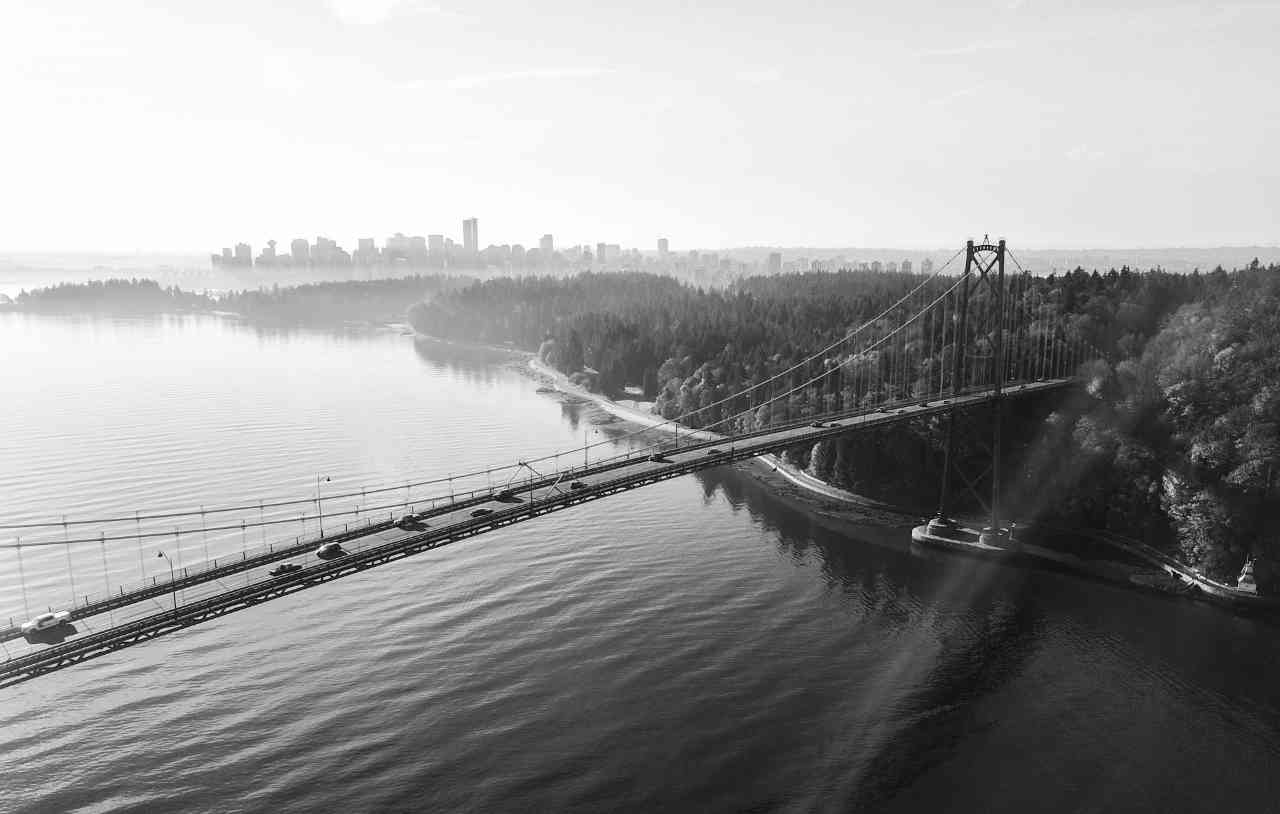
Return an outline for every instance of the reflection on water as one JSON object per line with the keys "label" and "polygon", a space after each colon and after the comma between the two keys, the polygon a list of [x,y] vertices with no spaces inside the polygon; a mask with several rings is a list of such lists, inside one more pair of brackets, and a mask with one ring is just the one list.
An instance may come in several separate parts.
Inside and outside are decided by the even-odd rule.
{"label": "reflection on water", "polygon": [[[1052,573],[1028,572],[961,558],[913,555],[906,532],[911,524],[824,518],[761,480],[759,468],[716,468],[587,504],[288,597],[0,693],[0,752],[8,810],[473,810],[960,811],[1201,810],[1217,799],[1264,811],[1279,797],[1280,709],[1273,683],[1280,650],[1274,629],[1203,606],[1164,600]],[[391,333],[261,332],[207,317],[117,322],[0,317],[0,347],[10,348],[11,397],[0,406],[6,457],[23,472],[0,471],[1,515],[46,512],[52,496],[92,490],[94,499],[68,511],[113,510],[137,498],[185,503],[195,489],[223,501],[262,491],[314,488],[316,471],[370,483],[513,457],[528,450],[570,449],[629,431],[588,406],[542,395],[498,355],[425,345]],[[15,605],[11,566],[0,558],[3,599]],[[156,567],[130,546],[119,567]],[[56,556],[46,566],[52,580],[64,565]]]}

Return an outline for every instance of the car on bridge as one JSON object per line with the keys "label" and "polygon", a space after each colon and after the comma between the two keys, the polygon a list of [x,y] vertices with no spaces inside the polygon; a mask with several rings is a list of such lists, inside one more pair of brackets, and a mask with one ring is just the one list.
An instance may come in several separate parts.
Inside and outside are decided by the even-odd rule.
{"label": "car on bridge", "polygon": [[716,448],[712,448],[707,451],[707,456],[720,456],[727,454],[723,450]]}
{"label": "car on bridge", "polygon": [[816,428],[821,428],[825,426],[821,420],[814,420],[810,426]]}
{"label": "car on bridge", "polygon": [[653,453],[646,458],[650,462],[663,463],[667,463],[670,461],[660,453]]}
{"label": "car on bridge", "polygon": [[323,543],[314,553],[316,557],[322,560],[328,560],[347,555],[349,553],[336,542]]}
{"label": "car on bridge", "polygon": [[583,489],[587,487],[587,484],[581,481],[573,481],[570,485],[570,489],[573,490]]}
{"label": "car on bridge", "polygon": [[57,627],[70,622],[70,613],[66,611],[58,611],[39,614],[21,625],[20,632],[24,635]]}
{"label": "car on bridge", "polygon": [[277,577],[284,576],[302,570],[302,566],[294,563],[284,563],[267,572],[270,576]]}
{"label": "car on bridge", "polygon": [[419,530],[427,528],[427,525],[421,521],[417,515],[411,514],[406,514],[396,523],[397,527],[403,530]]}
{"label": "car on bridge", "polygon": [[470,513],[472,517],[482,517],[493,513],[492,509],[483,508],[479,508],[474,510]]}

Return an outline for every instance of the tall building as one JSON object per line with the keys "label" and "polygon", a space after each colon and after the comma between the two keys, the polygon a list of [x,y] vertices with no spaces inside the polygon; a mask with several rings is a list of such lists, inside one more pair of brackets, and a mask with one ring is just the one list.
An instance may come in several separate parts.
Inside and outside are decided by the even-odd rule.
{"label": "tall building", "polygon": [[664,256],[668,254],[669,250],[669,242],[667,238],[659,238],[657,242],[657,248],[660,255]]}
{"label": "tall building", "polygon": [[310,247],[308,241],[304,238],[293,239],[290,245],[292,265],[296,266],[305,266],[309,264],[310,260]]}
{"label": "tall building", "polygon": [[368,266],[374,265],[378,257],[378,252],[373,238],[359,238],[357,244],[357,249],[354,256],[354,261],[357,265]]}
{"label": "tall building", "polygon": [[239,266],[248,267],[252,267],[252,255],[250,245],[245,243],[237,243],[235,247],[234,260],[235,264]]}
{"label": "tall building", "polygon": [[605,243],[601,242],[596,244],[596,260],[600,265],[604,265],[607,261],[607,247]]}
{"label": "tall building", "polygon": [[554,242],[552,234],[544,234],[541,239],[539,245],[539,251],[544,261],[548,261],[554,252]]}
{"label": "tall building", "polygon": [[771,274],[779,274],[782,269],[782,255],[778,252],[771,252],[768,256],[767,271]]}
{"label": "tall building", "polygon": [[469,255],[475,255],[478,251],[478,220],[474,218],[463,220],[463,241],[464,251]]}
{"label": "tall building", "polygon": [[912,271],[912,262],[909,260],[904,260],[900,265],[900,270],[904,273],[909,275]]}
{"label": "tall building", "polygon": [[922,275],[927,275],[932,274],[934,266],[932,259],[927,257],[922,260],[920,270]]}
{"label": "tall building", "polygon": [[871,262],[870,267],[871,272],[876,273],[881,273],[883,269],[882,263],[877,260]]}
{"label": "tall building", "polygon": [[444,236],[439,234],[428,235],[428,251],[434,257],[442,256],[445,249],[444,240]]}

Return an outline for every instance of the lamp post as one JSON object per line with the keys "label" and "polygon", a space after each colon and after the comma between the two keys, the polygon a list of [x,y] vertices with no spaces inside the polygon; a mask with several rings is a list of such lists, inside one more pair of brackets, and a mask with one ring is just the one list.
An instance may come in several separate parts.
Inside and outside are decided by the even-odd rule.
{"label": "lamp post", "polygon": [[329,476],[316,475],[316,502],[319,521],[320,538],[323,539],[324,535],[323,524],[323,515],[321,497],[321,481],[328,482],[331,480]]}
{"label": "lamp post", "polygon": [[178,605],[176,595],[176,579],[174,571],[174,567],[172,562],[163,551],[157,551],[157,557],[165,559],[170,568],[171,574],[171,584],[174,610],[178,610]]}
{"label": "lamp post", "polygon": [[588,449],[593,435],[598,435],[600,431],[598,428],[593,428],[588,432],[584,432],[584,470],[588,468]]}

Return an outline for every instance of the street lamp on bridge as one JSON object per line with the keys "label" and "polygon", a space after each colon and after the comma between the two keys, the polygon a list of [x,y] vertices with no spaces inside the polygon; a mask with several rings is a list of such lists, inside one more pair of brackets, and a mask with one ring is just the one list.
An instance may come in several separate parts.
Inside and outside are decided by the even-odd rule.
{"label": "street lamp on bridge", "polygon": [[324,535],[323,524],[323,517],[321,491],[321,482],[328,482],[332,479],[328,476],[316,475],[316,503],[319,521],[320,538],[323,539]]}
{"label": "street lamp on bridge", "polygon": [[157,551],[157,557],[165,559],[170,568],[171,574],[171,584],[174,610],[178,610],[178,605],[176,595],[176,578],[172,561],[167,556],[163,551]]}

